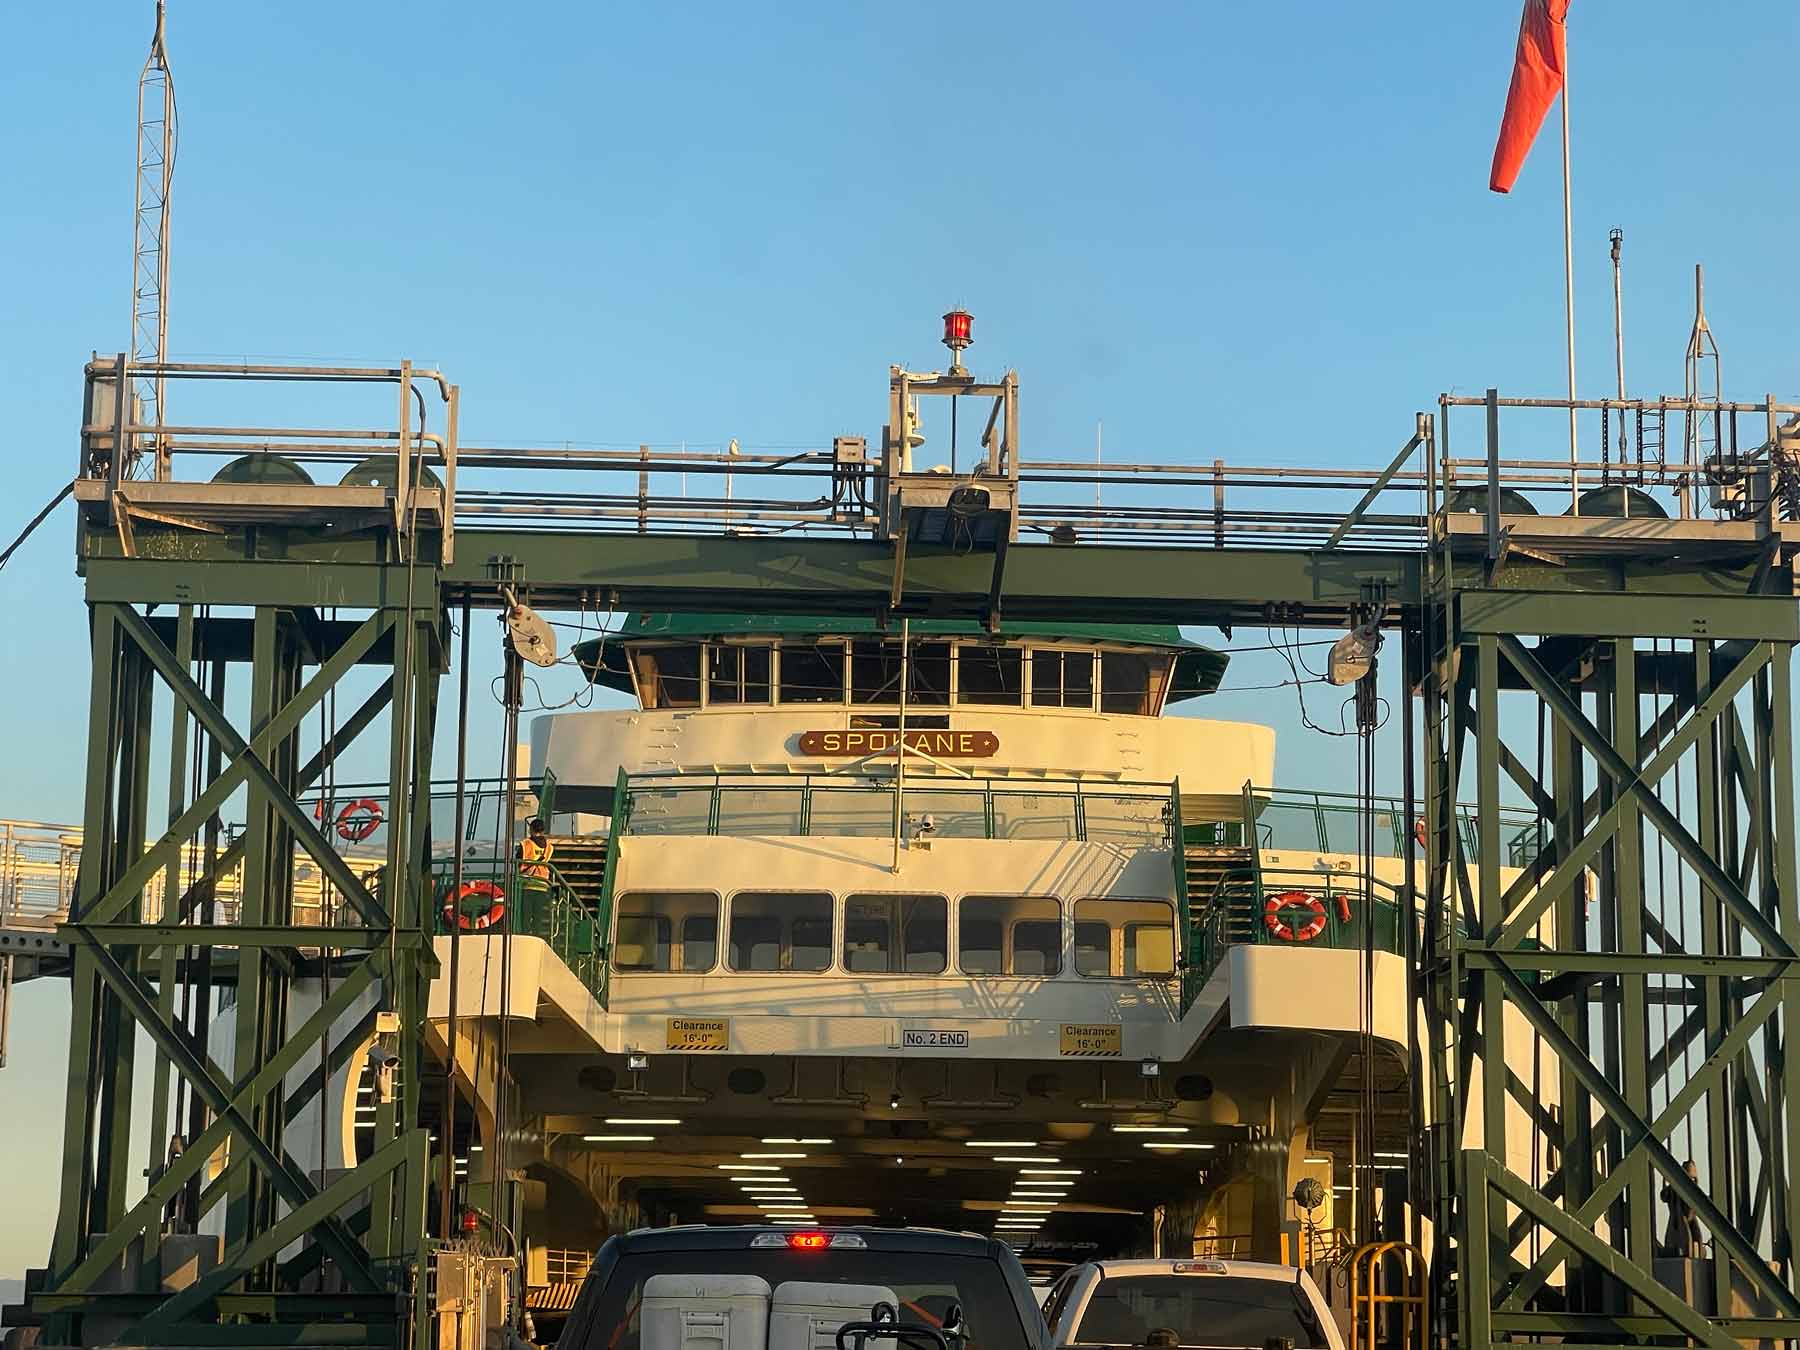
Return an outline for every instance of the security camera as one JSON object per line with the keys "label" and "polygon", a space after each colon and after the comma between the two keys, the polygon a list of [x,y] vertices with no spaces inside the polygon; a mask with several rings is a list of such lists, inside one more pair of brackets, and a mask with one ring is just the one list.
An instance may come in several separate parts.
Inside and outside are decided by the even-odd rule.
{"label": "security camera", "polygon": [[400,1059],[389,1047],[376,1043],[368,1053],[368,1067],[373,1097],[377,1104],[386,1104],[395,1100],[394,1082]]}

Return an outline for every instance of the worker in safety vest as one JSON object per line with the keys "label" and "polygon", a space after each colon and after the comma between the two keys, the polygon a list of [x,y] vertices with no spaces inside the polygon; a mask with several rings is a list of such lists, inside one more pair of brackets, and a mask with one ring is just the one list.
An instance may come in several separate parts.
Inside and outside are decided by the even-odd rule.
{"label": "worker in safety vest", "polygon": [[550,879],[550,862],[554,849],[548,840],[545,823],[541,817],[532,817],[527,823],[527,837],[518,845],[519,873],[523,887],[547,891]]}

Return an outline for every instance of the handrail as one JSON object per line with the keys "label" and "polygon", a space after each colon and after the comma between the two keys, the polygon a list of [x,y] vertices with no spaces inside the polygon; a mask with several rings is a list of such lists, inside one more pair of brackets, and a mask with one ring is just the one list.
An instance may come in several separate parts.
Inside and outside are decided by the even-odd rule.
{"label": "handrail", "polygon": [[[894,779],[885,775],[789,774],[773,775],[737,774],[703,771],[624,775],[615,790],[622,806],[654,799],[653,794],[707,794],[704,823],[696,811],[689,828],[662,831],[615,824],[616,833],[719,835],[726,830],[724,804],[732,793],[792,794],[794,808],[780,824],[791,825],[762,832],[803,838],[834,833],[817,829],[816,794],[890,794],[897,790]],[[996,827],[996,797],[1068,802],[1071,808],[1068,837],[1078,841],[1089,840],[1092,802],[1116,799],[1162,803],[1154,828],[1143,831],[1147,842],[1157,838],[1172,848],[1177,842],[1174,782],[1149,780],[1017,779],[985,777],[946,779],[910,789],[920,799],[955,797],[981,802],[981,834],[959,832],[945,837],[1005,838]],[[891,835],[890,822],[867,837]]]}

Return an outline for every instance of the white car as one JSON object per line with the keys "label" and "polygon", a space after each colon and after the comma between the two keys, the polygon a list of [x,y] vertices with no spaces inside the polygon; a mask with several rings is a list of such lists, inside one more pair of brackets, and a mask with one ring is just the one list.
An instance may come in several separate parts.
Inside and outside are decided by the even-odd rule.
{"label": "white car", "polygon": [[1087,1262],[1061,1276],[1043,1307],[1053,1346],[1096,1345],[1154,1347],[1222,1347],[1263,1349],[1271,1340],[1287,1340],[1297,1350],[1346,1350],[1338,1326],[1312,1279],[1302,1270],[1279,1264],[1203,1258]]}

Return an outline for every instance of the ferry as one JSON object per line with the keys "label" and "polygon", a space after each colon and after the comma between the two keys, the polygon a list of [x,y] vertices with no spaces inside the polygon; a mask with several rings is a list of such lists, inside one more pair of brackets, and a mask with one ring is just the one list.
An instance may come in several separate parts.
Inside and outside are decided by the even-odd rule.
{"label": "ferry", "polygon": [[[680,1223],[907,1224],[996,1233],[1039,1261],[1173,1253],[1317,1262],[1354,1229],[1359,1204],[1397,1231],[1403,1200],[1382,1183],[1412,1158],[1406,951],[1424,937],[1419,905],[1406,905],[1405,859],[1423,824],[1393,803],[1275,789],[1273,729],[1202,716],[1229,659],[1170,626],[893,621],[750,614],[630,614],[614,632],[575,648],[586,680],[628,698],[629,707],[548,713],[530,724],[526,794],[512,790],[515,837],[529,814],[547,823],[548,885],[515,891],[498,914],[482,869],[507,792],[479,786],[468,803],[462,905],[447,899],[430,1015],[444,1045],[453,965],[464,1112],[447,1155],[476,1210],[510,1213],[529,1245],[527,1298],[543,1317],[572,1299],[579,1264],[610,1232]],[[510,1094],[494,1093],[502,1023]],[[354,1096],[343,1120],[346,1153],[357,1151]]]}

